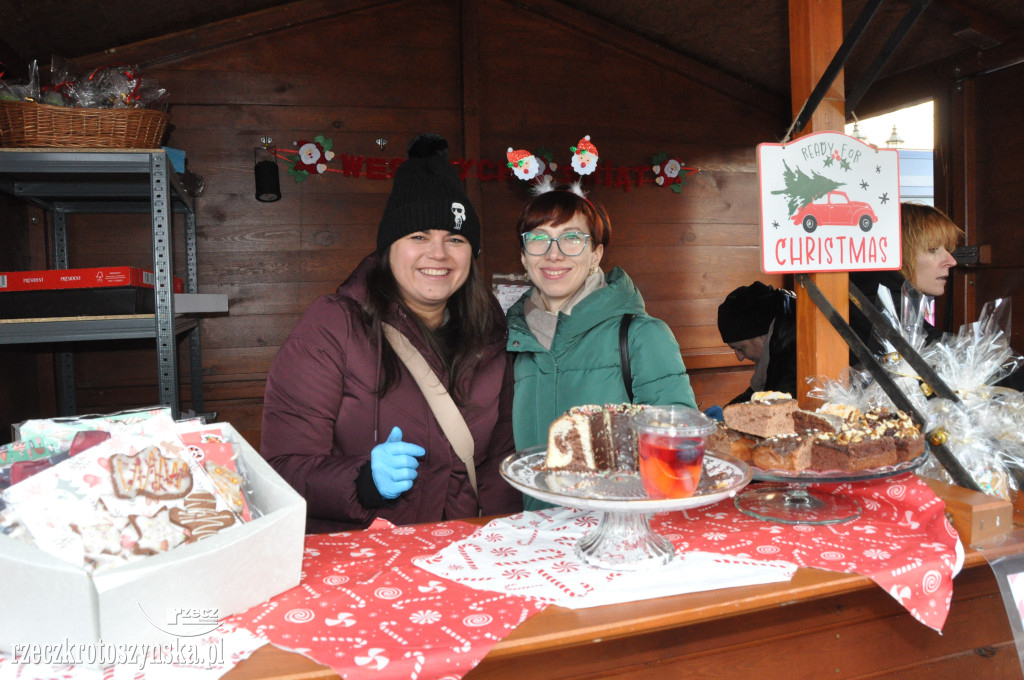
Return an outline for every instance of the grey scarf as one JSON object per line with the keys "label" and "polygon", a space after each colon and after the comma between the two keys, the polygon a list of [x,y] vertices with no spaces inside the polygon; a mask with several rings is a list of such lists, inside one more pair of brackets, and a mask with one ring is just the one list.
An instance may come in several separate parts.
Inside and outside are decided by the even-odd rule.
{"label": "grey scarf", "polygon": [[[524,305],[524,316],[529,329],[538,341],[545,349],[550,350],[557,327],[558,315],[547,310],[544,305],[539,290],[535,287],[530,297]],[[563,314],[569,315],[574,307],[589,294],[606,286],[604,272],[599,269],[593,273],[589,274],[584,283],[560,310]]]}

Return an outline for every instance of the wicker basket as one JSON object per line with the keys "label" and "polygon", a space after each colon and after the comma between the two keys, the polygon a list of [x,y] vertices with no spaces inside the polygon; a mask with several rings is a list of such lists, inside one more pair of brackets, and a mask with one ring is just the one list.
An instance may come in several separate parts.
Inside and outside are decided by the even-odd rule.
{"label": "wicker basket", "polygon": [[67,108],[32,102],[14,101],[0,101],[0,147],[116,148],[123,149],[159,147],[169,119],[169,113],[148,109],[111,109]]}

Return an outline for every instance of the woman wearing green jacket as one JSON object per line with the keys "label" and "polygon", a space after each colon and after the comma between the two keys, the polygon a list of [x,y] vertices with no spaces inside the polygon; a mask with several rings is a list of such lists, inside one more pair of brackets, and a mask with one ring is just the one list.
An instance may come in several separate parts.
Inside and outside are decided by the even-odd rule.
{"label": "woman wearing green jacket", "polygon": [[[515,355],[514,372],[513,428],[517,450],[547,443],[549,424],[571,407],[582,404],[606,404],[630,402],[620,356],[620,325],[625,314],[634,315],[628,326],[628,351],[633,403],[697,406],[677,341],[666,323],[647,314],[642,296],[626,273],[617,267],[606,275],[599,266],[612,231],[607,214],[573,186],[544,191],[531,199],[523,209],[517,224],[522,262],[533,286],[507,312],[509,333],[507,349]],[[527,496],[524,505],[528,511],[552,506]]]}

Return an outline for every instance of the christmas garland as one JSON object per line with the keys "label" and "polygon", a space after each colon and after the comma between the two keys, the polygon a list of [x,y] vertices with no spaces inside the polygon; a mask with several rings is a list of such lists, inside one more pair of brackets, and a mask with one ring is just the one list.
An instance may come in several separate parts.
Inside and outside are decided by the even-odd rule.
{"label": "christmas garland", "polygon": [[[322,176],[328,173],[336,173],[347,177],[380,180],[390,179],[405,159],[335,153],[332,139],[319,135],[310,140],[295,141],[296,149],[273,149],[274,156],[291,164],[288,172],[298,184],[311,175]],[[651,184],[668,188],[679,194],[690,177],[700,172],[699,168],[690,167],[662,152],[653,157],[651,164],[620,166],[597,162],[596,149],[588,160],[577,160],[588,152],[582,139],[580,144],[571,148],[574,154],[573,164],[590,163],[586,184],[593,186],[602,185],[629,191],[633,188]],[[537,161],[537,171],[529,176],[550,175],[560,182],[567,183],[580,180],[572,175],[570,167],[553,163],[551,152],[542,148],[535,155],[528,152],[509,150],[507,163],[484,159],[455,159],[450,162],[458,168],[461,180],[472,177],[481,182],[513,181],[524,178],[523,169],[531,157]]]}

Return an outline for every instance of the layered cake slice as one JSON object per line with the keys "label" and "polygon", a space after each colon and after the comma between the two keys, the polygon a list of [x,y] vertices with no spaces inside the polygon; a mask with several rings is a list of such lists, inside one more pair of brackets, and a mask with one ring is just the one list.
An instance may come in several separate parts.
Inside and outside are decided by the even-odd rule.
{"label": "layered cake slice", "polygon": [[579,471],[604,471],[609,470],[636,471],[638,455],[636,436],[629,422],[631,415],[642,409],[643,405],[623,404],[609,405],[583,405],[572,408],[550,425],[545,467],[552,470]]}
{"label": "layered cake slice", "polygon": [[792,412],[792,418],[794,427],[796,432],[815,431],[830,433],[834,433],[839,431],[843,424],[847,422],[843,417],[830,413],[818,411],[810,411],[798,409]]}

